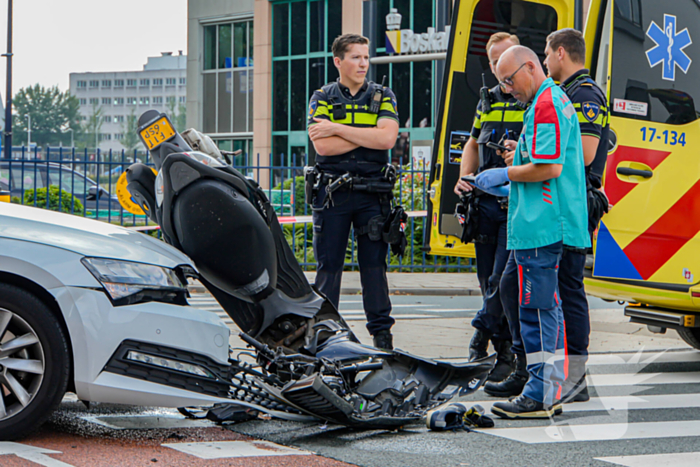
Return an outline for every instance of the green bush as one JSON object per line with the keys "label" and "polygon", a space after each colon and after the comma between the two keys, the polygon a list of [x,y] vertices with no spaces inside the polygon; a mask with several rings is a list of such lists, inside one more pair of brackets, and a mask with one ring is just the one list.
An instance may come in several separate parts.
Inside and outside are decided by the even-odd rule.
{"label": "green bush", "polygon": [[[75,198],[65,190],[59,190],[58,186],[52,185],[48,187],[49,198],[48,209],[58,211],[82,215],[84,210],[83,206],[79,199]],[[47,204],[47,188],[40,188],[37,190],[31,189],[24,192],[24,205],[36,205],[37,207],[46,208]]]}
{"label": "green bush", "polygon": [[20,198],[16,196],[12,196],[11,199],[11,203],[17,204],[21,204],[21,200]]}
{"label": "green bush", "polygon": [[[284,190],[286,193],[292,189],[292,182],[294,182],[294,216],[305,215],[305,184],[303,176],[297,176],[297,177],[286,180],[281,184],[274,187],[275,190]],[[310,215],[310,208],[308,212]]]}

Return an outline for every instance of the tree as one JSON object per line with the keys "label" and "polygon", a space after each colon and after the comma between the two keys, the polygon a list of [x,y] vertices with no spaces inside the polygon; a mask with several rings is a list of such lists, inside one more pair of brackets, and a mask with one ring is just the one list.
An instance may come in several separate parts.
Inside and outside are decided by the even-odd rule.
{"label": "tree", "polygon": [[167,101],[167,107],[168,115],[175,128],[179,132],[183,132],[186,128],[186,107],[181,104],[178,105],[175,100],[175,97],[173,97]]}
{"label": "tree", "polygon": [[57,86],[49,88],[37,84],[30,87],[20,89],[13,98],[14,112],[12,125],[13,137],[13,145],[26,144],[29,122],[28,115],[31,119],[31,140],[39,146],[57,146],[61,144],[70,145],[71,135],[66,131],[67,127],[73,129],[75,137],[79,137],[81,130],[78,99],[67,91],[62,93]]}
{"label": "tree", "polygon": [[83,137],[84,135],[83,142],[84,146],[89,148],[94,147],[99,144],[99,135],[103,122],[103,108],[97,104],[93,102],[91,113],[88,117],[83,129],[84,130]]}
{"label": "tree", "polygon": [[121,130],[124,136],[121,142],[127,153],[128,154],[132,155],[135,150],[143,147],[143,146],[137,133],[137,118],[134,107],[132,108],[130,114],[126,116],[125,122],[121,125]]}

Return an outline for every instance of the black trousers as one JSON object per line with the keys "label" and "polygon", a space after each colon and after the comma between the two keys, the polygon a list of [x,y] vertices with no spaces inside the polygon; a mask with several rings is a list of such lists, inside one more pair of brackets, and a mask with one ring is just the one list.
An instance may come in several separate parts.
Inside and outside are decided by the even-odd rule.
{"label": "black trousers", "polygon": [[[381,201],[377,194],[354,191],[340,191],[333,194],[333,205],[325,209],[314,211],[313,216],[314,235],[313,240],[314,253],[318,264],[315,285],[337,308],[339,304],[341,281],[351,224],[356,228],[366,226],[371,218],[382,215],[382,202],[386,202],[388,208],[388,201]],[[367,328],[370,334],[374,335],[379,331],[391,329],[395,321],[390,315],[392,309],[390,300],[386,273],[387,265],[388,244],[381,240],[373,241],[366,235],[362,235],[357,238],[357,247],[364,309],[367,319]],[[325,193],[318,193],[313,207],[319,208],[323,205]]]}
{"label": "black trousers", "polygon": [[495,339],[504,340],[510,340],[510,333],[501,301],[499,285],[509,254],[506,248],[507,242],[507,210],[502,209],[496,198],[492,196],[482,196],[479,201],[479,217],[477,233],[489,239],[488,243],[475,243],[477,274],[483,298],[483,305],[472,321],[472,326],[493,335]]}

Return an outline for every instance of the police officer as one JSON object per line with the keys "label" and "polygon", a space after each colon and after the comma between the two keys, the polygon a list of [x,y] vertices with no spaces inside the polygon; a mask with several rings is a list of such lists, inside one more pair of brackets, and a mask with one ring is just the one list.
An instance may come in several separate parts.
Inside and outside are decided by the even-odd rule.
{"label": "police officer", "polygon": [[[508,257],[506,246],[507,230],[507,198],[498,198],[485,192],[479,192],[473,202],[478,210],[475,244],[478,279],[483,298],[483,305],[472,322],[475,331],[470,344],[470,361],[487,356],[488,343],[491,339],[498,354],[496,365],[488,377],[488,381],[501,381],[513,370],[513,355],[510,350],[511,340],[507,322],[503,312],[499,290],[499,282]],[[462,180],[462,176],[478,173],[491,168],[505,167],[505,161],[495,150],[486,146],[488,142],[498,143],[504,139],[517,139],[522,129],[522,122],[525,106],[496,86],[488,91],[478,103],[471,135],[464,149],[460,166],[460,177],[454,189],[456,194],[473,191],[472,185]],[[500,57],[505,50],[520,43],[517,36],[504,32],[498,32],[491,36],[485,46],[491,70],[495,75],[496,66]]]}
{"label": "police officer", "polygon": [[390,213],[391,188],[395,179],[389,161],[389,150],[394,146],[399,130],[395,96],[391,90],[366,79],[369,63],[369,40],[361,35],[346,34],[336,38],[332,46],[335,65],[339,72],[339,79],[315,91],[309,103],[308,133],[317,153],[316,162],[317,173],[312,194],[313,204],[314,251],[318,265],[315,285],[338,308],[341,280],[351,223],[357,236],[358,253],[364,310],[367,317],[367,328],[378,348],[393,349],[391,306],[386,275],[388,245],[377,232]]}
{"label": "police officer", "polygon": [[[607,157],[609,127],[606,96],[584,67],[586,50],[584,37],[578,30],[568,28],[553,32],[547,39],[545,64],[551,77],[559,82],[576,109],[581,132],[588,186],[589,234],[593,233],[603,212],[607,210],[607,198],[595,195],[600,186]],[[587,360],[590,330],[589,309],[583,283],[583,275],[587,251],[565,245],[560,267],[559,282],[566,332],[568,373],[563,390],[562,402],[581,402],[589,400],[585,377],[585,365]],[[601,202],[606,205],[596,209],[595,204]]]}
{"label": "police officer", "polygon": [[506,51],[500,59],[497,70],[507,91],[517,98],[532,103],[524,116],[523,131],[518,141],[507,141],[505,145],[514,150],[512,167],[491,169],[478,174],[475,184],[479,188],[500,196],[509,190],[508,247],[519,274],[519,332],[526,354],[528,379],[520,396],[493,405],[492,412],[503,418],[547,418],[562,412],[558,397],[564,377],[564,321],[558,291],[559,264],[565,244],[579,249],[589,247],[584,160],[580,131],[575,109],[565,94],[551,79],[546,77],[536,54],[526,47],[516,46]]}

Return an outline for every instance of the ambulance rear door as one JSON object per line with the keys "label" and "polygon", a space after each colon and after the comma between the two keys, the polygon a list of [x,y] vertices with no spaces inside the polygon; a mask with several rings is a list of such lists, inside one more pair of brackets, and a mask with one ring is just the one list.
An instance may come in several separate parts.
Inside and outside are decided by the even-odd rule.
{"label": "ambulance rear door", "polygon": [[460,240],[462,228],[459,218],[455,217],[455,209],[459,199],[453,190],[458,178],[462,152],[471,130],[484,74],[488,88],[495,86],[497,82],[490,70],[485,47],[490,36],[501,30],[517,35],[523,45],[530,47],[543,58],[547,35],[557,29],[574,26],[575,1],[569,0],[529,1],[511,0],[455,0],[450,38],[446,62],[433,149],[428,210],[430,229],[426,229],[425,245],[431,254],[474,257],[473,244],[463,245]]}
{"label": "ambulance rear door", "polygon": [[609,95],[611,114],[611,145],[604,180],[604,189],[614,207],[602,220],[597,233],[593,277],[615,282],[642,285],[658,289],[685,290],[700,281],[700,94],[700,2],[693,0],[615,0],[607,24],[611,26],[609,44],[611,48]]}

